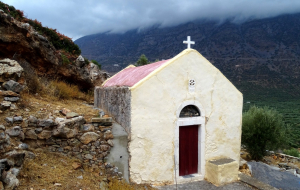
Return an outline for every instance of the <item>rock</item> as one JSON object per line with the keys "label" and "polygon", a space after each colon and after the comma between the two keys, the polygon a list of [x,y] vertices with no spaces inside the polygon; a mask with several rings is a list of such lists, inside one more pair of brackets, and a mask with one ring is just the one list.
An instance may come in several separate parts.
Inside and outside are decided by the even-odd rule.
{"label": "rock", "polygon": [[107,126],[111,126],[112,124],[112,118],[110,117],[102,118],[98,117],[100,118],[92,118],[92,123],[98,123],[100,125]]}
{"label": "rock", "polygon": [[63,108],[60,112],[64,115],[65,115],[66,117],[67,113],[71,112],[69,109]]}
{"label": "rock", "polygon": [[52,135],[52,131],[44,130],[42,132],[37,135],[39,140],[40,138],[41,140],[45,139],[49,139]]}
{"label": "rock", "polygon": [[22,123],[23,121],[23,120],[22,116],[15,116],[17,117],[13,117],[13,122],[16,123]]}
{"label": "rock", "polygon": [[10,163],[11,166],[20,167],[22,166],[25,156],[25,153],[23,152],[18,152],[14,150],[9,152],[8,152],[4,155],[7,160],[11,161],[11,165]]}
{"label": "rock", "polygon": [[110,149],[110,146],[106,145],[100,145],[100,150],[102,151],[106,151]]}
{"label": "rock", "polygon": [[38,126],[43,127],[51,127],[55,125],[54,121],[52,119],[48,119],[46,120],[40,120],[38,124]]}
{"label": "rock", "polygon": [[93,159],[93,156],[89,154],[87,154],[86,153],[85,158],[91,160]]}
{"label": "rock", "polygon": [[58,126],[62,121],[63,123],[65,119],[63,118],[56,117],[58,118],[55,119],[55,122]]}
{"label": "rock", "polygon": [[37,133],[36,135],[35,130],[31,129],[25,132],[25,138],[28,139],[36,140],[37,138]]}
{"label": "rock", "polygon": [[13,79],[21,77],[23,70],[23,69],[17,61],[9,59],[2,59],[4,60],[0,60],[0,82],[2,82],[6,81],[10,79]]}
{"label": "rock", "polygon": [[72,118],[77,117],[80,115],[74,112],[68,112],[66,115],[67,120],[68,119]]}
{"label": "rock", "polygon": [[16,93],[12,91],[4,91],[0,90],[0,96],[15,97],[19,97],[19,94]]}
{"label": "rock", "polygon": [[115,138],[114,137],[111,131],[109,130],[105,132],[104,135],[105,140],[111,139]]}
{"label": "rock", "polygon": [[85,63],[85,62],[84,58],[80,55],[79,56],[76,60],[75,63],[77,67],[82,67]]}
{"label": "rock", "polygon": [[6,174],[4,179],[3,180],[4,184],[5,184],[4,188],[6,189],[4,190],[12,190],[19,186],[19,181],[16,176],[12,173],[12,170],[9,170]]}
{"label": "rock", "polygon": [[6,131],[4,130],[6,129],[4,125],[0,125],[0,130]]}
{"label": "rock", "polygon": [[5,120],[8,124],[13,124],[13,118],[9,117],[6,117]]}
{"label": "rock", "polygon": [[36,127],[38,122],[38,119],[35,117],[30,115],[28,119],[28,126]]}
{"label": "rock", "polygon": [[107,143],[111,146],[113,147],[114,145],[112,140],[108,140]]}
{"label": "rock", "polygon": [[106,182],[102,181],[100,183],[100,187],[98,187],[102,190],[108,190],[108,184]]}
{"label": "rock", "polygon": [[14,80],[10,80],[4,83],[3,84],[2,86],[7,90],[12,91],[18,93],[19,93],[23,90],[23,86],[17,82],[14,81]]}
{"label": "rock", "polygon": [[25,151],[25,158],[28,159],[34,159],[36,157],[34,153],[29,151]]}
{"label": "rock", "polygon": [[10,110],[14,111],[12,110],[17,110],[18,108],[16,104],[11,104],[10,109]]}
{"label": "rock", "polygon": [[5,102],[6,101],[15,102],[19,100],[21,98],[17,97],[4,97]]}
{"label": "rock", "polygon": [[81,175],[82,176],[78,176],[77,179],[83,179],[83,176]]}
{"label": "rock", "polygon": [[21,127],[19,126],[15,126],[15,127],[8,129],[5,131],[8,135],[12,137],[16,137],[20,135],[21,133]]}
{"label": "rock", "polygon": [[41,128],[37,128],[33,131],[36,131],[34,132],[38,134],[42,132],[43,129],[40,127]]}
{"label": "rock", "polygon": [[18,148],[25,150],[26,150],[30,147],[25,143],[20,143],[22,144],[19,144]]}
{"label": "rock", "polygon": [[75,169],[75,170],[81,167],[82,167],[81,163],[75,162],[72,164],[73,169]]}
{"label": "rock", "polygon": [[9,109],[11,105],[11,102],[7,101],[2,101],[0,105],[0,109],[3,110]]}
{"label": "rock", "polygon": [[69,138],[67,139],[75,137],[77,135],[78,131],[77,129],[71,129],[67,127],[63,126],[61,126],[53,130],[53,136],[56,137],[65,138]]}
{"label": "rock", "polygon": [[7,144],[11,144],[9,142],[10,138],[9,135],[5,134],[4,132],[0,132],[0,145],[6,143]]}
{"label": "rock", "polygon": [[63,185],[59,183],[55,183],[54,186],[61,186]]}
{"label": "rock", "polygon": [[66,119],[58,123],[57,123],[59,127],[64,126],[65,126],[72,129],[77,128],[79,131],[79,129],[85,122],[84,118],[81,116],[73,118],[69,119]]}
{"label": "rock", "polygon": [[82,130],[80,131],[87,132],[94,131],[94,126],[91,124],[84,124],[80,129]]}
{"label": "rock", "polygon": [[94,132],[86,132],[88,133],[84,133],[80,138],[80,141],[84,144],[88,144],[88,143],[96,141],[100,136],[96,133]]}

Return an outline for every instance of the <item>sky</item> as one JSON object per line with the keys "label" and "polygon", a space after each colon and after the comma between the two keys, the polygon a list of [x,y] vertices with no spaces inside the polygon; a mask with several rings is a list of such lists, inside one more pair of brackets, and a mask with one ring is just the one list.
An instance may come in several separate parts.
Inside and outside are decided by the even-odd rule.
{"label": "sky", "polygon": [[244,22],[250,19],[256,19],[272,17],[284,14],[300,13],[300,0],[0,0],[5,3],[13,6],[17,9],[23,10],[27,18],[36,19],[40,21],[43,25],[57,30],[75,40],[83,36],[103,32],[122,33],[132,29],[142,29],[156,25],[163,27],[173,26],[195,20],[200,19],[213,20],[220,22],[227,20],[236,23]]}

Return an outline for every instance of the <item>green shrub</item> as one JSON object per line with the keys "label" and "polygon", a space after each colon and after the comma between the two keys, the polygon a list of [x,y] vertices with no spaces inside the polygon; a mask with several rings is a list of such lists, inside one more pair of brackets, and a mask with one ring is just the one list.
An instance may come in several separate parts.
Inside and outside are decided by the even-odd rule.
{"label": "green shrub", "polygon": [[62,62],[63,60],[63,65],[65,65],[70,64],[70,62],[68,58],[63,54],[61,54]]}
{"label": "green shrub", "polygon": [[91,60],[91,62],[98,66],[98,67],[101,71],[101,64],[100,64],[95,60]]}
{"label": "green shrub", "polygon": [[84,58],[84,61],[87,66],[89,64],[89,60],[86,58]]}
{"label": "green shrub", "polygon": [[256,160],[260,160],[264,156],[266,155],[266,150],[273,150],[282,147],[285,143],[285,126],[282,115],[277,112],[276,110],[265,107],[263,108],[259,108],[253,105],[248,111],[243,114],[242,129],[242,144],[246,146],[246,148],[250,155],[252,159]]}
{"label": "green shrub", "polygon": [[136,64],[136,66],[141,66],[149,64],[148,58],[143,54],[142,54],[138,60]]}
{"label": "green shrub", "polygon": [[285,153],[283,154],[285,154],[296,157],[299,157],[299,151],[297,149],[293,148],[291,149],[282,151]]}

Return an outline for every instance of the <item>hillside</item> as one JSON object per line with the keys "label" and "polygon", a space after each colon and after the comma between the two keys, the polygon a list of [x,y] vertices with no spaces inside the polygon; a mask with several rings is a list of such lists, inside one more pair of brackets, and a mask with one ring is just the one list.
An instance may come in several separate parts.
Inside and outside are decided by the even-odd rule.
{"label": "hillside", "polygon": [[236,85],[245,85],[252,84],[265,87],[284,88],[288,90],[293,94],[299,94],[300,75],[300,47],[299,45],[300,37],[297,32],[300,28],[300,14],[295,14],[291,15],[284,15],[272,18],[257,20],[253,20],[240,24],[235,24],[230,22],[218,23],[207,21],[196,21],[172,27],[162,28],[156,26],[142,31],[133,30],[122,34],[101,33],[83,37],[75,41],[81,49],[83,55],[90,59],[95,59],[104,66],[102,67],[110,72],[117,72],[131,63],[135,62],[141,54],[145,54],[151,61],[171,58],[187,47],[182,42],[189,35],[197,44],[191,47],[197,50],[219,69]]}

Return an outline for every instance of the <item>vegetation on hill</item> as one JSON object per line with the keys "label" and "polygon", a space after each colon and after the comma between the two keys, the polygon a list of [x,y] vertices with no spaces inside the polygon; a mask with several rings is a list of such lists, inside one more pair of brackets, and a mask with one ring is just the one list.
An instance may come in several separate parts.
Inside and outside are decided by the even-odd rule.
{"label": "vegetation on hill", "polygon": [[253,105],[248,111],[243,114],[242,123],[242,144],[246,146],[246,148],[250,155],[251,159],[258,160],[262,159],[266,154],[266,150],[276,150],[281,147],[284,146],[286,138],[286,127],[282,115],[277,112],[276,110],[265,107],[263,108],[259,108]]}
{"label": "vegetation on hill", "polygon": [[81,51],[78,46],[72,40],[72,39],[60,33],[55,29],[44,27],[41,22],[24,17],[24,15],[23,11],[16,9],[12,6],[10,6],[0,1],[0,9],[2,9],[5,13],[9,14],[15,19],[21,22],[29,23],[34,29],[49,40],[57,50],[64,50],[72,54],[77,55],[81,54]]}
{"label": "vegetation on hill", "polygon": [[149,62],[147,57],[143,54],[142,54],[136,63],[136,66],[141,66],[149,64],[151,62]]}

